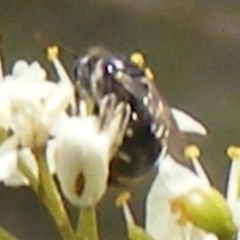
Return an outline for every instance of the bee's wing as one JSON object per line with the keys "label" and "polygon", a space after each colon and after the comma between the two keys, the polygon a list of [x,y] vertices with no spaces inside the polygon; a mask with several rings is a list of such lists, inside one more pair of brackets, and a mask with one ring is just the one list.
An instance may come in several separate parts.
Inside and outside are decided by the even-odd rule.
{"label": "bee's wing", "polygon": [[185,147],[187,146],[187,140],[184,133],[180,131],[180,130],[172,113],[170,108],[165,99],[161,96],[154,83],[150,82],[148,83],[149,87],[149,90],[152,95],[152,96],[149,101],[150,101],[150,105],[154,106],[155,110],[155,121],[160,124],[164,124],[164,126],[166,126],[167,135],[162,138],[164,139],[160,139],[167,147],[167,152],[178,161],[183,161],[184,159],[184,155],[183,155]]}
{"label": "bee's wing", "polygon": [[127,77],[121,78],[121,83],[128,92],[132,94],[135,98],[141,99],[148,109],[153,118],[153,131],[155,135],[159,140],[161,144],[167,146],[167,152],[173,157],[177,160],[183,161],[184,157],[183,155],[183,151],[187,144],[187,141],[184,134],[180,131],[174,118],[172,114],[171,110],[166,101],[160,94],[154,82],[150,81],[144,77],[142,77],[137,80],[129,76],[125,76]]}

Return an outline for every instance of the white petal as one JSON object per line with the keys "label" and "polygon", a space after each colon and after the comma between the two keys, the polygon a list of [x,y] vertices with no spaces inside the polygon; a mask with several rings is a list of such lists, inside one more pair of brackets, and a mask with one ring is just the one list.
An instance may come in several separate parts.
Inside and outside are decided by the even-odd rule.
{"label": "white petal", "polygon": [[191,190],[197,187],[207,186],[200,178],[189,169],[176,162],[171,156],[168,155],[160,162],[159,167],[159,172],[156,178],[160,178],[168,191],[168,195],[171,199],[171,197],[175,197],[186,193]]}
{"label": "white petal", "polygon": [[40,64],[38,63],[40,62],[35,62],[31,63],[31,64],[29,68],[29,71],[33,77],[32,78],[36,80],[34,81],[38,81],[45,80],[47,75],[46,72],[46,70],[42,68]]}
{"label": "white petal", "polygon": [[206,234],[203,238],[202,240],[218,240],[218,237],[216,235],[212,234]]}
{"label": "white petal", "polygon": [[15,78],[11,75],[5,75],[3,79],[4,80],[0,82],[2,83],[9,82],[11,82],[15,81]]}
{"label": "white petal", "polygon": [[6,180],[17,172],[17,152],[15,151],[9,151],[11,152],[7,152],[1,156],[0,157],[0,181],[4,181]]}
{"label": "white petal", "polygon": [[38,168],[37,164],[36,160],[37,161],[34,155],[30,149],[29,148],[25,148],[18,151],[20,152],[18,153],[24,163],[25,163],[29,170],[31,170],[32,173],[35,178],[38,179]]}
{"label": "white petal", "polygon": [[[3,181],[5,185],[12,186],[19,186],[28,184],[28,180],[21,174],[18,168],[18,162],[17,164],[18,159],[17,152],[17,142],[18,144],[17,138],[14,136],[5,141],[1,146],[0,149],[0,181]],[[33,174],[35,170],[32,168],[32,164],[29,163],[29,160],[27,163],[33,170]]]}
{"label": "white petal", "polygon": [[18,140],[17,136],[13,135],[13,136],[5,140],[0,146],[0,156],[2,156],[6,153],[11,152],[15,152],[15,151],[17,148],[18,144]]}
{"label": "white petal", "polygon": [[23,176],[20,172],[15,172],[14,174],[10,176],[6,179],[4,181],[4,185],[10,187],[18,187],[22,186],[29,185],[29,182],[27,178]]}
{"label": "white petal", "polygon": [[12,75],[16,78],[17,78],[24,74],[24,73],[28,68],[29,67],[28,63],[24,60],[18,60],[14,65],[12,71]]}
{"label": "white petal", "polygon": [[0,84],[0,126],[5,129],[12,128],[19,136],[24,146],[29,146],[35,144],[38,146],[45,142],[52,127],[59,114],[64,111],[69,102],[71,92],[68,88],[60,87],[56,84],[45,81],[20,82],[16,81],[14,82],[5,82],[4,84]]}
{"label": "white petal", "polygon": [[55,174],[56,172],[56,140],[54,139],[50,140],[49,140],[47,144],[46,155],[47,164],[49,171],[51,174]]}
{"label": "white petal", "polygon": [[14,110],[14,116],[11,120],[11,127],[16,134],[18,135],[19,139],[20,142],[22,146],[34,147],[39,146],[44,142],[45,142],[48,136],[46,129],[43,127],[39,121],[39,117],[41,116],[41,105],[31,102],[20,99],[16,101],[12,102]]}
{"label": "white petal", "polygon": [[184,132],[196,133],[198,134],[205,135],[207,134],[207,130],[206,127],[202,126],[204,125],[198,121],[188,114],[184,112],[181,110],[175,108],[171,108],[172,113],[175,119],[180,130]]}
{"label": "white petal", "polygon": [[0,94],[1,98],[8,98],[12,100],[13,99],[21,99],[32,102],[41,102],[42,104],[57,91],[57,86],[55,83],[44,81],[14,81],[2,81],[4,82],[0,84]]}
{"label": "white petal", "polygon": [[57,117],[55,122],[54,123],[53,127],[51,129],[50,135],[52,136],[56,136],[64,125],[67,124],[68,120],[69,122],[69,115],[68,117],[67,113],[64,112],[62,113]]}
{"label": "white petal", "polygon": [[12,74],[15,80],[18,81],[28,82],[33,81],[45,80],[46,78],[46,71],[42,68],[38,62],[34,62],[29,65],[25,60],[18,60],[13,67]]}
{"label": "white petal", "polygon": [[171,240],[184,240],[182,232],[180,226],[176,225],[171,211],[169,203],[168,192],[166,188],[164,183],[161,178],[157,177],[152,185],[149,193],[147,198],[146,207],[146,224],[145,222],[147,232],[155,239],[158,240],[166,239]]}
{"label": "white petal", "polygon": [[[56,170],[63,192],[71,203],[77,206],[84,206],[93,205],[97,203],[105,191],[107,183],[108,174],[109,142],[106,136],[99,134],[96,128],[96,119],[92,117],[86,118],[71,118],[58,134],[56,140]],[[83,190],[79,195],[76,190],[77,179],[81,173],[84,177]]]}
{"label": "white petal", "polygon": [[52,129],[53,125],[57,120],[61,113],[62,114],[65,110],[66,108],[69,104],[72,98],[72,89],[68,88],[69,87],[58,86],[58,87],[57,91],[52,95],[54,96],[49,97],[47,101],[46,102],[43,113],[42,112],[41,122],[50,130]]}
{"label": "white petal", "polygon": [[9,98],[0,95],[0,128],[3,128],[4,130],[8,130],[10,126],[10,122],[12,118],[11,104],[10,103]]}
{"label": "white petal", "polygon": [[167,239],[172,240],[185,240],[186,235],[191,234],[191,229],[189,230],[180,226],[176,224],[173,213],[171,212],[170,205],[170,200],[174,198],[184,194],[193,189],[197,187],[206,187],[199,177],[185,167],[181,165],[168,155],[160,161],[159,166],[158,173],[152,185],[147,198],[146,209],[146,228],[150,235],[151,235],[157,240]]}

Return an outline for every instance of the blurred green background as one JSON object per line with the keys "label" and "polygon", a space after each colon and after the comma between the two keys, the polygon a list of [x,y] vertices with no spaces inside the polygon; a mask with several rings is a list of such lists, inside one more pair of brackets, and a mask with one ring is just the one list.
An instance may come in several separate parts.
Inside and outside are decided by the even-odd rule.
{"label": "blurred green background", "polygon": [[[0,0],[0,34],[2,38],[1,46],[4,58],[5,70],[9,71],[12,65],[17,59],[22,58],[41,61],[44,66],[50,70],[52,66],[45,60],[44,49],[50,44],[56,44],[68,50],[63,52],[62,59],[71,70],[72,55],[68,53],[69,49],[75,54],[81,53],[87,47],[98,44],[104,45],[112,50],[129,53],[136,50],[141,50],[146,56],[157,77],[157,83],[161,92],[172,106],[178,107],[192,114],[203,122],[209,129],[209,137],[196,137],[190,138],[201,146],[203,163],[215,185],[223,191],[225,184],[228,168],[228,161],[224,151],[229,144],[240,144],[240,112],[239,108],[240,70],[240,2],[235,1],[211,0],[187,0],[107,0],[103,1],[65,0]],[[44,209],[32,193],[27,188],[17,189],[8,189],[0,187],[0,223],[15,233],[19,238],[27,240],[60,239]],[[121,212],[113,206],[115,193],[110,191],[99,205],[100,231],[102,239],[111,240],[126,239]],[[139,223],[143,223],[144,210],[144,201],[151,178],[133,188],[132,207]],[[67,205],[73,220],[77,217],[77,210]]]}

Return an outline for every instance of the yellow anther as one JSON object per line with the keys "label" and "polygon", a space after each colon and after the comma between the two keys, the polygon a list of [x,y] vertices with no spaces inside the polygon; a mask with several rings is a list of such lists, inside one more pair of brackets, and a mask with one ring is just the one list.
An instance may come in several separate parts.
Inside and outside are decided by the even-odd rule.
{"label": "yellow anther", "polygon": [[131,194],[128,192],[122,192],[117,198],[115,204],[116,202],[116,206],[119,207],[123,206],[124,204],[128,202],[131,197]]}
{"label": "yellow anther", "polygon": [[190,145],[186,147],[184,151],[184,156],[188,159],[199,158],[200,156],[200,149],[195,145]]}
{"label": "yellow anther", "polygon": [[228,157],[232,159],[233,160],[239,158],[240,158],[240,147],[236,146],[229,146],[227,149],[227,153]]}
{"label": "yellow anther", "polygon": [[141,53],[137,52],[133,53],[132,53],[130,57],[130,61],[138,66],[139,68],[143,68],[144,64],[145,64],[145,60],[143,55]]}
{"label": "yellow anther", "polygon": [[151,69],[147,67],[147,69],[146,67],[144,71],[146,76],[149,80],[153,80],[154,79],[154,75]]}
{"label": "yellow anther", "polygon": [[51,46],[47,48],[47,56],[50,61],[51,61],[59,56],[59,48],[56,46]]}

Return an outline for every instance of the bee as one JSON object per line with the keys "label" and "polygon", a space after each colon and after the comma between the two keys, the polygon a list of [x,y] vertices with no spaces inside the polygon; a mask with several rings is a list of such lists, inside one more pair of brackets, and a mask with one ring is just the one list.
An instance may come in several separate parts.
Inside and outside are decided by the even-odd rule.
{"label": "bee", "polygon": [[109,186],[121,186],[142,178],[147,173],[156,165],[159,155],[169,153],[177,159],[181,159],[181,154],[184,142],[184,137],[178,128],[170,109],[166,101],[159,92],[154,81],[154,77],[143,56],[139,53],[134,53],[129,56],[122,54],[114,54],[102,48],[93,48],[85,55],[78,57],[73,66],[73,72],[77,93],[80,98],[90,98],[94,104],[94,113],[98,114],[100,102],[106,94],[115,94],[119,102],[125,102],[129,104],[131,109],[131,115],[122,144],[110,163]]}

